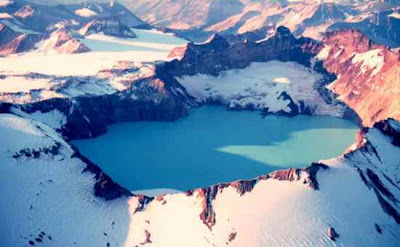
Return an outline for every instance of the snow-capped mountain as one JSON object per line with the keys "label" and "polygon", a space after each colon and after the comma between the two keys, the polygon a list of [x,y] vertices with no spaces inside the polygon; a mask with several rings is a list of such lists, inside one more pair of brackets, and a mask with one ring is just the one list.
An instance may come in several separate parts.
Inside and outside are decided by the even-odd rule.
{"label": "snow-capped mountain", "polygon": [[[350,28],[357,28],[371,37],[374,41],[392,46],[399,46],[400,42],[396,36],[397,24],[396,12],[400,4],[398,1],[365,1],[361,0],[337,1],[306,0],[302,1],[272,1],[268,0],[256,1],[229,1],[228,11],[220,12],[221,18],[210,22],[208,17],[217,7],[220,2],[225,5],[227,1],[157,1],[139,0],[134,3],[128,0],[120,1],[134,13],[151,24],[160,27],[169,28],[180,34],[193,40],[200,41],[217,32],[227,34],[241,34],[260,29],[269,25],[279,26],[284,25],[297,34],[320,40],[326,30]],[[191,12],[191,8],[197,10]]]}
{"label": "snow-capped mountain", "polygon": [[146,21],[157,26],[166,27],[174,29],[187,29],[200,28],[220,22],[233,15],[238,14],[243,10],[244,6],[239,0],[233,0],[229,1],[219,0],[189,1],[181,0],[175,1],[167,0],[145,0],[136,2],[128,1],[119,1],[129,8],[133,12],[142,17]]}
{"label": "snow-capped mountain", "polygon": [[38,52],[45,52],[43,53],[53,52],[61,54],[68,54],[81,53],[90,51],[90,48],[73,37],[71,31],[64,27],[61,27],[51,33],[42,41],[36,45]]}

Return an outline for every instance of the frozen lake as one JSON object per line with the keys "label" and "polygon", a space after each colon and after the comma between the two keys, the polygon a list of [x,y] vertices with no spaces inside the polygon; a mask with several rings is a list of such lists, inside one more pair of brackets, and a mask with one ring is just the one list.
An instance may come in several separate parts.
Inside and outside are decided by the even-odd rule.
{"label": "frozen lake", "polygon": [[73,142],[82,153],[97,164],[118,183],[133,191],[165,188],[183,191],[193,188],[208,186],[217,183],[252,178],[279,169],[291,167],[304,167],[314,161],[334,157],[342,154],[347,147],[354,142],[355,135],[358,129],[356,125],[349,121],[332,117],[302,116],[291,118],[279,116],[273,116],[261,117],[259,113],[246,111],[234,112],[226,111],[224,107],[207,106],[192,110],[189,116],[174,122],[141,122],[114,124],[108,128],[108,133],[97,138],[75,141]]}

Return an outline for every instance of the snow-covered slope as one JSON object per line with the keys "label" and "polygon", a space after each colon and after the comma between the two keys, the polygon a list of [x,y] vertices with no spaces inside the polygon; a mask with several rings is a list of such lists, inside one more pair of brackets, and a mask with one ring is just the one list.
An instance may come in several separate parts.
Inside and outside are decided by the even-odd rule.
{"label": "snow-covered slope", "polygon": [[[0,204],[1,219],[0,228],[0,246],[105,246],[109,243],[123,243],[128,230],[129,220],[127,201],[123,199],[107,202],[103,199],[95,196],[94,189],[97,182],[101,180],[101,174],[95,174],[89,171],[83,172],[88,166],[61,137],[58,133],[41,123],[25,119],[9,114],[0,114],[0,134],[2,141],[5,145],[1,145],[0,153],[0,193],[5,201]],[[77,227],[83,219],[86,226]]]}
{"label": "snow-covered slope", "polygon": [[[400,158],[399,141],[399,122],[392,120],[381,123],[372,129],[364,129],[351,152],[341,157],[316,163],[307,168],[280,171],[248,181],[239,181],[186,192],[149,198],[141,196],[125,197],[108,201],[94,195],[128,194],[115,185],[108,187],[112,182],[106,179],[86,160],[78,154],[53,130],[46,125],[9,114],[0,114],[0,134],[6,144],[0,148],[0,191],[4,203],[0,204],[2,219],[0,226],[0,246],[72,246],[141,246],[245,246],[338,246],[399,246],[400,209],[396,202],[400,195],[397,162]],[[80,227],[82,220],[86,225]]]}

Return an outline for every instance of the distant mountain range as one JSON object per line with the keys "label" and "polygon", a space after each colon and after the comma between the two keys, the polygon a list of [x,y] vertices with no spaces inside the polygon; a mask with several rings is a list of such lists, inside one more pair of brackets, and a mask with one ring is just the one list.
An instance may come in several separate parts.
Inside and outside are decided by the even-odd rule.
{"label": "distant mountain range", "polygon": [[124,5],[143,20],[155,26],[173,29],[185,36],[198,41],[204,40],[216,31],[223,34],[241,34],[259,29],[269,25],[279,26],[284,25],[296,34],[320,40],[324,32],[328,30],[347,28],[356,28],[368,35],[375,41],[392,46],[400,46],[400,35],[396,35],[400,26],[400,17],[399,12],[400,0],[373,0],[369,1],[357,0],[332,0],[328,1],[314,0],[262,0],[258,1],[246,0],[194,0],[190,1],[180,0],[140,0],[136,1],[120,0]]}

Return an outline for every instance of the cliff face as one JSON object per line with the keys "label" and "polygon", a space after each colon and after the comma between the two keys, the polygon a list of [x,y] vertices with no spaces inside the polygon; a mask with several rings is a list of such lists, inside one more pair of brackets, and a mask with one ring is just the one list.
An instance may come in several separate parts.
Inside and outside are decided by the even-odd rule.
{"label": "cliff face", "polygon": [[314,51],[318,46],[312,40],[303,38],[297,39],[291,34],[290,30],[282,26],[278,28],[275,35],[261,42],[249,41],[237,41],[233,43],[229,43],[227,39],[216,34],[209,39],[205,44],[198,44],[190,43],[185,47],[181,48],[177,48],[171,52],[171,57],[181,57],[179,59],[169,63],[165,66],[166,70],[173,75],[194,75],[200,73],[204,74],[217,75],[222,71],[232,69],[245,68],[252,62],[264,62],[272,60],[287,61],[294,61],[302,64],[309,65],[309,61]]}
{"label": "cliff face", "polygon": [[196,100],[199,104],[210,103],[216,103],[226,105],[229,109],[238,110],[243,109],[260,110],[266,114],[273,114],[293,116],[300,114],[331,115],[342,117],[347,114],[347,108],[332,100],[328,104],[319,90],[331,79],[327,72],[322,70],[317,73],[311,69],[311,58],[321,49],[321,45],[308,38],[296,38],[286,27],[280,27],[276,30],[266,30],[262,33],[270,35],[262,40],[254,40],[255,35],[249,34],[226,38],[219,35],[215,35],[205,43],[198,44],[190,43],[186,46],[177,48],[172,51],[170,56],[177,59],[157,66],[157,75],[163,75],[168,74],[181,83]]}
{"label": "cliff face", "polygon": [[325,46],[323,51],[327,56],[322,65],[330,72],[337,76],[337,80],[329,86],[335,93],[339,95],[339,99],[355,111],[361,117],[364,126],[372,126],[374,123],[391,117],[400,120],[400,55],[391,51],[386,47],[381,45],[375,44],[359,32],[354,30],[348,30],[346,31],[335,31],[327,34],[323,42]]}

